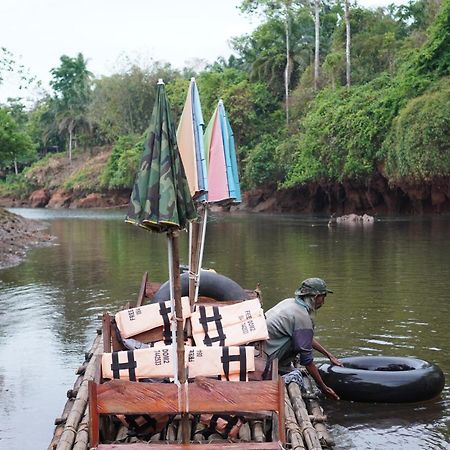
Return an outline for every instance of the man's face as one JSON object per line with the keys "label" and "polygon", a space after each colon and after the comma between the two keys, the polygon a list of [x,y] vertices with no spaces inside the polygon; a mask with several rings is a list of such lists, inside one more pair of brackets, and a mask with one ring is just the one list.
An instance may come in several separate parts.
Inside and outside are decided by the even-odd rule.
{"label": "man's face", "polygon": [[325,302],[325,300],[326,294],[319,294],[314,297],[315,303],[315,308],[316,310],[320,308]]}

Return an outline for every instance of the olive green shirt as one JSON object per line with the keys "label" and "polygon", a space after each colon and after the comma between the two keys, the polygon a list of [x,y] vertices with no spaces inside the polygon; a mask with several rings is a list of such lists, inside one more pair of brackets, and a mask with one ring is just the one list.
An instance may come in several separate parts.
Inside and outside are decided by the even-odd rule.
{"label": "olive green shirt", "polygon": [[314,333],[314,326],[312,320],[305,307],[300,304],[293,298],[289,298],[282,301],[266,312],[266,322],[268,330],[269,339],[266,343],[266,352],[270,360],[278,357],[280,366],[288,366],[298,353],[300,356],[300,364],[306,365],[313,361],[312,348],[312,344]]}

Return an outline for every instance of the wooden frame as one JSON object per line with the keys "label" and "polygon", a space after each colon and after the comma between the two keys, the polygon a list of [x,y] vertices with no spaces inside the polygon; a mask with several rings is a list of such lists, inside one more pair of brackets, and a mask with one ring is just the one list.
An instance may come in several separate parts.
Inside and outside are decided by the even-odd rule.
{"label": "wooden frame", "polygon": [[[283,379],[251,382],[234,382],[220,381],[208,378],[199,377],[192,383],[188,384],[188,396],[184,386],[179,387],[171,383],[142,383],[119,380],[113,380],[100,385],[94,381],[89,381],[90,434],[90,446],[99,450],[116,449],[125,449],[132,450],[156,448],[179,449],[200,448],[204,450],[222,448],[228,449],[239,448],[244,450],[255,449],[280,449],[285,440],[284,419],[284,383]],[[158,443],[154,442],[147,444],[99,444],[99,414],[149,414],[210,413],[230,413],[241,414],[268,411],[277,414],[277,421],[273,424],[272,442],[231,443],[227,442],[212,444],[168,444],[164,442]]]}

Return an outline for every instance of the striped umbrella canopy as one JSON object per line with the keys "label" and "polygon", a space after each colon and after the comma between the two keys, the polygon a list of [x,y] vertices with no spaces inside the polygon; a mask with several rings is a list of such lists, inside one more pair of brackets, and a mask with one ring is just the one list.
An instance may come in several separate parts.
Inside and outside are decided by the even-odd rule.
{"label": "striped umbrella canopy", "polygon": [[225,110],[222,100],[219,100],[218,104],[211,118],[204,135],[205,149],[207,157],[208,171],[208,202],[220,204],[241,203],[241,195],[235,144],[233,132]]}
{"label": "striped umbrella canopy", "polygon": [[176,136],[164,84],[161,79],[157,86],[157,93],[149,128],[149,133],[144,145],[144,149],[131,196],[126,221],[135,224],[152,231],[161,232],[184,229],[190,220],[196,219],[196,212],[189,189],[183,166],[177,146]]}
{"label": "striped umbrella canopy", "polygon": [[190,192],[194,200],[201,201],[206,200],[205,194],[207,190],[207,173],[203,137],[204,128],[205,128],[198,89],[195,78],[191,78],[186,99],[177,131],[177,141],[183,163],[188,181]]}

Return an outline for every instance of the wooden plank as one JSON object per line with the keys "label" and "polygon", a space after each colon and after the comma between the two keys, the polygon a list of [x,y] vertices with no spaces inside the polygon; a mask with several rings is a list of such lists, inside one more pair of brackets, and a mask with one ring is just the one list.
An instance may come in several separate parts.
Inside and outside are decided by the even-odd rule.
{"label": "wooden plank", "polygon": [[106,352],[110,353],[111,351],[111,319],[110,315],[106,312],[102,314],[102,326],[103,346],[104,352]]}
{"label": "wooden plank", "polygon": [[[194,383],[189,383],[188,394],[188,408],[185,408],[190,412],[233,412],[237,410],[244,411],[263,411],[270,410],[279,411],[280,405],[280,394],[278,381],[264,381],[240,383],[222,381],[198,377]],[[178,388],[181,392],[180,397],[183,401],[185,397],[183,384],[179,389],[175,384],[153,383],[138,383],[121,380],[113,380],[98,386],[98,413],[104,413],[125,414],[165,413],[174,414],[181,411],[178,396]],[[185,412],[183,406],[181,412]]]}
{"label": "wooden plank", "polygon": [[90,420],[89,429],[90,443],[91,447],[96,447],[99,443],[99,418],[98,413],[97,390],[98,384],[91,380],[88,382],[89,402],[89,412]]}
{"label": "wooden plank", "polygon": [[138,307],[142,306],[144,299],[146,291],[146,287],[148,279],[148,272],[144,272],[143,277],[141,283],[140,289],[137,300],[136,307]]}
{"label": "wooden plank", "polygon": [[155,442],[145,443],[110,444],[101,444],[96,448],[99,450],[175,450],[194,450],[198,449],[203,450],[278,450],[282,448],[278,442],[265,442],[261,443],[253,442],[234,442],[234,443],[226,441],[222,442],[204,443],[178,444],[174,443],[170,445],[160,440],[160,443]]}
{"label": "wooden plank", "polygon": [[164,338],[164,333],[163,335],[164,327],[162,326],[149,330],[131,337],[135,339],[140,342],[147,343],[159,341],[162,341]]}

